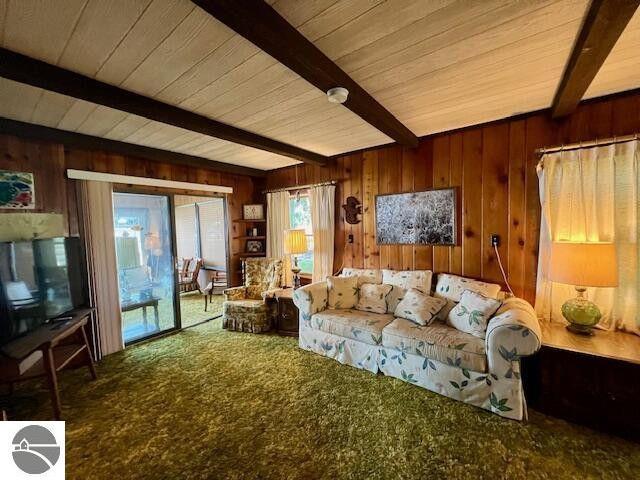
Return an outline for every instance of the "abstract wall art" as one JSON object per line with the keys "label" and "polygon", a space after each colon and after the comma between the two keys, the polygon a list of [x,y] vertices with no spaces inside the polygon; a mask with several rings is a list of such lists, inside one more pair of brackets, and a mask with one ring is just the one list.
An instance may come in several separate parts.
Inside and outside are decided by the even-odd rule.
{"label": "abstract wall art", "polygon": [[376,233],[377,243],[381,245],[389,244],[412,245],[455,245],[457,241],[457,223],[456,188],[444,188],[418,192],[380,195],[376,196]]}

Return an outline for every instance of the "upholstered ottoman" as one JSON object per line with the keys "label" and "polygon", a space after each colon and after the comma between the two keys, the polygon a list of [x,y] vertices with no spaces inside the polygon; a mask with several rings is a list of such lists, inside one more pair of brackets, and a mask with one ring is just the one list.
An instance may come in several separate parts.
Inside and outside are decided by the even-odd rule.
{"label": "upholstered ottoman", "polygon": [[223,302],[223,328],[230,330],[257,333],[265,332],[271,330],[271,307],[263,300],[244,299]]}

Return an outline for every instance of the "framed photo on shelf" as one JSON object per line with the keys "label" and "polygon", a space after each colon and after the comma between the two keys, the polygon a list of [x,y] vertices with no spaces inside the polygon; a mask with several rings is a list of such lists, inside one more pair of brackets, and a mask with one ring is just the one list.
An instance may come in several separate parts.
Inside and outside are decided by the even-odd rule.
{"label": "framed photo on shelf", "polygon": [[264,220],[264,206],[261,204],[247,204],[243,206],[243,220]]}
{"label": "framed photo on shelf", "polygon": [[249,253],[261,253],[263,250],[263,245],[261,241],[257,240],[248,240],[246,243],[246,252]]}

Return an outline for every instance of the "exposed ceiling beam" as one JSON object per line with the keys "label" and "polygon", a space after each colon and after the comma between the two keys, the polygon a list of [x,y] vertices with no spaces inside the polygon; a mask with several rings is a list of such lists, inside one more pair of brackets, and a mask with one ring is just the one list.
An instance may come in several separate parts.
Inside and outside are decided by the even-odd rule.
{"label": "exposed ceiling beam", "polygon": [[640,4],[640,0],[592,0],[578,35],[552,103],[552,118],[558,118],[571,113],[577,106],[628,23],[631,19]]}
{"label": "exposed ceiling beam", "polygon": [[296,159],[303,162],[325,166],[328,160],[325,156],[265,137],[209,118],[90,78],[5,49],[0,48],[0,76],[22,83],[52,91],[72,97],[144,117],[149,119],[228,141]]}
{"label": "exposed ceiling beam", "polygon": [[418,138],[405,126],[360,86],[346,73],[263,0],[194,0],[192,1],[211,15],[316,87],[324,92],[335,87],[343,87],[349,90],[348,100],[343,105],[373,126],[402,145],[414,147],[418,145]]}
{"label": "exposed ceiling beam", "polygon": [[74,148],[105,151],[121,155],[139,157],[158,162],[163,162],[197,168],[204,168],[226,173],[262,177],[266,175],[265,171],[227,163],[215,161],[200,157],[134,144],[57,129],[18,121],[0,117],[0,134],[7,134],[27,138],[58,143]]}

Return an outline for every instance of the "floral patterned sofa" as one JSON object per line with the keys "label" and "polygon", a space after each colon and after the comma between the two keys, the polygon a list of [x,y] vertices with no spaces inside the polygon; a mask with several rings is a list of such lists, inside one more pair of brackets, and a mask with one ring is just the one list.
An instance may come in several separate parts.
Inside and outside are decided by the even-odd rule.
{"label": "floral patterned sofa", "polygon": [[[389,313],[383,314],[351,309],[328,309],[328,295],[327,282],[317,282],[298,289],[294,294],[294,301],[300,312],[299,347],[311,351],[349,365],[375,373],[379,372],[488,410],[508,418],[519,420],[526,418],[527,412],[520,372],[520,358],[535,353],[540,347],[540,328],[533,307],[525,300],[515,297],[506,298],[499,285],[482,282],[449,274],[440,274],[433,296],[446,300],[447,304],[443,309],[444,317],[459,302],[464,290],[474,291],[485,296],[502,300],[502,305],[488,322],[485,339],[458,330],[446,324],[441,317],[429,325],[422,326]],[[431,293],[431,271],[407,271],[344,269],[341,276],[358,276],[366,282],[396,285],[403,289],[416,288]]]}

